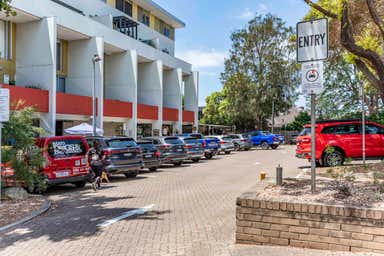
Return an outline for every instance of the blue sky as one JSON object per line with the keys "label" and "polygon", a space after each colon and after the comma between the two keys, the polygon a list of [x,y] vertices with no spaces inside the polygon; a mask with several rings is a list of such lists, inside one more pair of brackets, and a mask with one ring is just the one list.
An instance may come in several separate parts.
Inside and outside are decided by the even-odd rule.
{"label": "blue sky", "polygon": [[194,70],[200,71],[200,77],[199,106],[205,105],[205,98],[213,92],[221,90],[220,74],[223,70],[223,65],[224,59],[227,55],[231,45],[230,37],[231,33],[237,29],[245,27],[248,21],[256,14],[262,14],[271,13],[280,17],[290,26],[294,26],[307,13],[309,9],[303,0],[154,0],[161,6],[182,20],[186,23],[186,27],[176,31],[176,56],[194,64]]}

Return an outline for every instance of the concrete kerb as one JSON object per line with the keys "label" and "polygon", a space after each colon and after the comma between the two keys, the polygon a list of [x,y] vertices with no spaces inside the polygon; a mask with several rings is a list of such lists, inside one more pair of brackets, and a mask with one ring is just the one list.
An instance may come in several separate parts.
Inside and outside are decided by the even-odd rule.
{"label": "concrete kerb", "polygon": [[9,224],[5,226],[0,227],[0,232],[4,232],[6,230],[17,226],[29,221],[38,216],[48,211],[51,207],[51,202],[50,200],[46,198],[44,203],[42,207],[40,209],[33,212],[27,216],[13,223]]}

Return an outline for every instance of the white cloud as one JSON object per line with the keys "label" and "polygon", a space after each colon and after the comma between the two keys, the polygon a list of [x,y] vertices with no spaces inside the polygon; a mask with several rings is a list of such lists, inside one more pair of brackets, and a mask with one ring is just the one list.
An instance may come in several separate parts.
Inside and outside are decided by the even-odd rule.
{"label": "white cloud", "polygon": [[256,13],[252,11],[248,8],[245,8],[243,11],[238,17],[240,19],[248,20],[254,18],[255,14]]}
{"label": "white cloud", "polygon": [[244,20],[249,20],[253,18],[258,14],[256,13],[267,13],[268,11],[268,6],[264,3],[259,3],[257,6],[256,11],[254,11],[249,8],[245,8],[241,14],[236,17],[236,18]]}
{"label": "white cloud", "polygon": [[225,52],[220,52],[213,49],[209,50],[211,51],[197,50],[189,50],[178,55],[181,59],[186,61],[192,64],[194,68],[208,68],[219,67],[223,65],[226,56]]}
{"label": "white cloud", "polygon": [[268,11],[268,9],[267,5],[263,3],[259,3],[258,6],[258,12],[264,13],[264,12]]}

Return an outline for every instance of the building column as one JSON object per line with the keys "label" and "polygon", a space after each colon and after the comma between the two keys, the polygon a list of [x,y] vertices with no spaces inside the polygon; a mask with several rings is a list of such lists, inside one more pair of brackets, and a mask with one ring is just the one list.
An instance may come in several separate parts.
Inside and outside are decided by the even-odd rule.
{"label": "building column", "polygon": [[192,72],[192,74],[186,77],[185,84],[184,93],[185,91],[184,98],[184,109],[190,111],[194,111],[194,125],[198,130],[198,104],[199,94],[198,96],[199,88],[199,73],[197,72]]}
{"label": "building column", "polygon": [[105,61],[105,90],[106,98],[111,99],[119,100],[132,103],[132,118],[124,124],[124,133],[125,135],[136,139],[137,133],[137,90],[138,72],[137,74],[138,67],[136,50],[129,50],[125,52],[106,56]]}
{"label": "building column", "polygon": [[16,60],[16,83],[22,85],[33,85],[45,90],[49,91],[49,112],[47,113],[41,114],[42,126],[50,135],[55,135],[56,123],[56,50],[57,30],[56,17],[47,17],[35,22],[23,23],[17,24],[16,33],[16,47],[17,51]]}
{"label": "building column", "polygon": [[138,71],[138,102],[142,104],[150,105],[158,107],[158,120],[153,121],[153,130],[158,129],[161,135],[162,122],[163,102],[163,65],[161,60],[151,62],[147,63],[140,63]]}
{"label": "building column", "polygon": [[164,70],[163,99],[163,106],[169,108],[173,108],[178,110],[178,120],[173,132],[176,130],[180,133],[182,132],[182,81],[182,70],[179,68],[175,69],[169,70]]}
{"label": "building column", "polygon": [[103,110],[104,88],[103,68],[104,66],[104,45],[103,38],[99,37],[93,37],[93,38],[84,40],[70,41],[68,46],[69,50],[69,56],[68,73],[66,81],[66,93],[67,93],[92,97],[93,79],[93,64],[92,60],[95,54],[97,54],[103,59],[95,64],[95,83],[96,89],[95,93],[97,100],[97,113],[96,124],[99,128],[103,129]]}

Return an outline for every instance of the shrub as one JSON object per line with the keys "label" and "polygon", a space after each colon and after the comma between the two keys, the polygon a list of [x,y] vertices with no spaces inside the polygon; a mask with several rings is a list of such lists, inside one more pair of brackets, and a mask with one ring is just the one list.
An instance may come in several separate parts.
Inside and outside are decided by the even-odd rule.
{"label": "shrub", "polygon": [[18,185],[24,185],[37,191],[46,189],[46,182],[41,170],[44,160],[41,150],[35,146],[35,137],[44,131],[40,128],[33,126],[33,118],[35,115],[35,110],[31,107],[27,107],[23,108],[24,102],[20,101],[13,105],[14,107],[10,114],[9,122],[3,124],[2,148],[2,164],[8,163],[15,170],[15,180]]}

